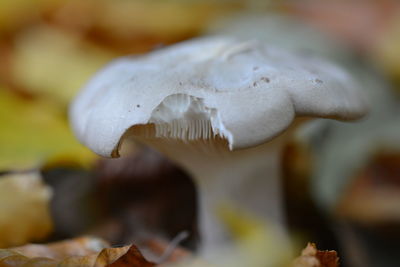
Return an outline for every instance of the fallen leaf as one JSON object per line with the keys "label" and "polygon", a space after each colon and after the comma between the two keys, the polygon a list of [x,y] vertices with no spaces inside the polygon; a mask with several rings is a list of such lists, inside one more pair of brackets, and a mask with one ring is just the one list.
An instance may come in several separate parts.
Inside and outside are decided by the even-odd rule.
{"label": "fallen leaf", "polygon": [[126,254],[130,248],[129,246],[123,246],[125,247],[113,248],[103,249],[99,254],[97,258],[94,266],[96,267],[100,266],[104,266],[108,264],[110,262],[114,262],[120,258],[121,256]]}
{"label": "fallen leaf", "polygon": [[87,166],[96,158],[94,153],[78,143],[76,139],[72,134],[67,123],[66,114],[62,113],[59,107],[52,103],[37,99],[33,100],[29,99],[23,99],[5,90],[0,87],[0,120],[2,127],[0,133],[0,170],[12,170],[32,168],[53,161],[69,161]]}
{"label": "fallen leaf", "polygon": [[25,256],[29,258],[49,258],[59,261],[72,256],[83,257],[94,253],[98,253],[104,248],[108,247],[108,243],[99,238],[91,237],[80,237],[78,238],[62,241],[51,243],[45,245],[37,244],[29,244],[19,247],[1,250],[0,251],[9,251],[18,253]]}
{"label": "fallen leaf", "polygon": [[18,85],[20,85],[26,90],[33,94],[46,95],[51,97],[66,105],[89,78],[96,70],[116,56],[112,52],[102,49],[94,44],[87,43],[80,36],[65,32],[53,27],[38,24],[34,27],[19,34],[15,41],[15,51],[12,66],[13,77]]}
{"label": "fallen leaf", "polygon": [[167,2],[151,2],[142,0],[136,1],[100,1],[102,9],[97,22],[99,27],[107,31],[109,35],[118,36],[126,36],[135,33],[140,35],[142,33],[152,36],[161,36],[165,39],[171,39],[171,36],[179,36],[191,34],[199,31],[216,12],[221,12],[221,7],[229,8],[229,5],[221,5],[217,2],[208,1],[194,2],[188,3],[183,1]]}
{"label": "fallen leaf", "polygon": [[[107,265],[107,267],[148,267],[155,266],[155,264],[147,261],[140,252],[135,246],[131,245],[126,253],[124,254],[115,261]],[[101,265],[97,266],[96,264],[95,267],[100,267]]]}
{"label": "fallen leaf", "polygon": [[0,267],[32,267],[36,266],[45,267],[73,267],[77,266],[84,267],[151,267],[156,265],[146,260],[136,246],[132,245],[128,246],[113,248],[109,248],[107,243],[100,239],[92,237],[81,237],[75,239],[43,245],[36,245],[32,244],[20,247],[0,250]]}
{"label": "fallen leaf", "polygon": [[[385,30],[381,37],[378,41],[378,43],[373,52],[373,57],[379,65],[383,68],[385,72],[392,76],[396,81],[400,81],[400,53],[399,49],[400,43],[400,4],[397,12],[397,16],[392,20],[390,24]],[[398,86],[396,89],[400,90]]]}
{"label": "fallen leaf", "polygon": [[318,250],[316,256],[320,262],[320,266],[323,267],[338,267],[339,265],[339,259],[336,251],[324,251]]}
{"label": "fallen leaf", "polygon": [[291,267],[339,267],[339,259],[337,255],[336,251],[323,251],[317,250],[316,245],[312,243],[308,243],[307,247],[302,251],[301,256],[295,259]]}
{"label": "fallen leaf", "polygon": [[22,25],[28,23],[39,15],[43,9],[46,9],[59,0],[1,0],[0,17],[0,32],[5,32],[15,30]]}
{"label": "fallen leaf", "polygon": [[37,172],[30,172],[28,173],[23,173],[7,174],[0,177],[0,247],[13,246],[23,244],[27,242],[42,239],[48,235],[52,230],[52,222],[49,209],[49,204],[52,193],[51,189],[44,184],[40,176]]}

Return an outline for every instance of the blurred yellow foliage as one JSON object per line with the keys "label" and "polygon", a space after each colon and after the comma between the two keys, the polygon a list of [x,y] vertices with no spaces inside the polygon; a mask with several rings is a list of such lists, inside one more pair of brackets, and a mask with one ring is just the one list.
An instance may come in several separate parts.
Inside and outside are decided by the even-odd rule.
{"label": "blurred yellow foliage", "polygon": [[22,99],[6,91],[0,89],[0,119],[1,123],[0,140],[0,170],[13,170],[34,167],[47,162],[64,158],[72,162],[87,165],[95,158],[95,155],[76,141],[69,128],[65,114],[60,111],[59,107],[43,100],[30,100]]}
{"label": "blurred yellow foliage", "polygon": [[0,247],[5,247],[9,246],[20,245],[33,240],[38,240],[47,236],[52,231],[52,222],[49,210],[49,204],[51,196],[51,189],[43,183],[39,174],[34,171],[29,173],[24,173],[3,175],[0,179]]}
{"label": "blurred yellow foliage", "polygon": [[22,34],[17,38],[13,67],[14,78],[25,88],[33,93],[51,96],[56,98],[65,104],[69,102],[79,89],[96,70],[113,58],[113,54],[99,48],[92,44],[86,43],[81,40],[77,36],[60,31],[54,28],[42,25],[35,28]]}
{"label": "blurred yellow foliage", "polygon": [[375,56],[380,64],[389,75],[391,75],[398,80],[400,80],[400,11],[392,22],[390,27],[387,28],[380,38],[375,52]]}
{"label": "blurred yellow foliage", "polygon": [[102,0],[96,2],[101,2],[102,12],[99,12],[98,23],[101,28],[109,30],[110,34],[119,35],[140,34],[159,36],[166,38],[169,36],[180,35],[183,33],[191,33],[200,30],[207,22],[207,18],[210,18],[217,13],[221,11],[218,7],[219,2],[201,1],[156,1],[138,0],[134,1],[118,0]]}
{"label": "blurred yellow foliage", "polygon": [[42,10],[62,0],[0,0],[0,36],[3,31],[12,30],[21,23],[29,20],[34,19],[42,12]]}

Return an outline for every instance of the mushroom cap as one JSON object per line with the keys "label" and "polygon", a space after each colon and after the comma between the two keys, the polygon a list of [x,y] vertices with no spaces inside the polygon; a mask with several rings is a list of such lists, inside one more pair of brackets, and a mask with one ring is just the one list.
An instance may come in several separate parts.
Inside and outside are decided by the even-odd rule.
{"label": "mushroom cap", "polygon": [[307,56],[285,51],[254,40],[246,41],[225,37],[206,37],[185,42],[156,51],[142,56],[121,58],[114,61],[96,74],[82,90],[70,107],[70,117],[73,129],[79,140],[95,152],[104,156],[117,155],[119,143],[127,130],[134,126],[152,124],[170,124],[168,129],[160,130],[158,136],[178,137],[171,133],[174,121],[184,122],[184,131],[193,127],[201,129],[203,124],[203,133],[183,135],[189,139],[206,138],[211,134],[204,132],[204,123],[209,123],[213,133],[227,139],[230,149],[246,148],[266,142],[284,131],[291,123],[296,116],[310,116],[334,118],[344,120],[357,119],[365,113],[366,106],[357,84],[344,70],[328,62]]}

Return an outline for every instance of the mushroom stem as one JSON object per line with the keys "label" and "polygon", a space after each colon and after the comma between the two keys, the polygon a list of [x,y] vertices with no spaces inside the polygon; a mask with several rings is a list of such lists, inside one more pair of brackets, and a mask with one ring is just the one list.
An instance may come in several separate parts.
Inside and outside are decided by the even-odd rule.
{"label": "mushroom stem", "polygon": [[240,216],[245,215],[250,220],[255,219],[267,228],[271,226],[279,232],[287,240],[282,204],[282,200],[280,180],[280,162],[282,148],[289,134],[287,132],[271,141],[252,148],[230,151],[225,141],[217,138],[212,140],[199,140],[187,142],[178,140],[146,139],[141,140],[163,153],[187,170],[192,176],[197,185],[198,195],[198,210],[200,237],[201,241],[200,252],[205,258],[215,261],[218,257],[218,252],[228,250],[235,247],[236,241],[240,241],[240,237],[231,231],[232,227],[223,215],[225,210],[232,210]]}
{"label": "mushroom stem", "polygon": [[234,211],[239,216],[245,216],[249,220],[255,219],[263,224],[266,228],[271,225],[282,233],[285,232],[285,221],[283,213],[280,179],[280,166],[281,144],[275,142],[255,148],[231,152],[218,160],[212,157],[206,158],[194,173],[194,178],[198,186],[199,226],[201,241],[200,253],[207,259],[214,259],[218,257],[219,251],[233,248],[237,242],[243,237],[233,229],[232,224],[224,215],[226,211]]}

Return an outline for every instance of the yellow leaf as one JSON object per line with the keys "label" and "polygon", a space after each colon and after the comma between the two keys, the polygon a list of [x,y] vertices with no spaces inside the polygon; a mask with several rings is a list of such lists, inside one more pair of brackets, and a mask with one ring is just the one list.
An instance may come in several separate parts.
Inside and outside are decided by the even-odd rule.
{"label": "yellow leaf", "polygon": [[395,78],[395,79],[400,80],[400,49],[399,51],[400,43],[400,13],[393,21],[391,25],[386,30],[379,40],[378,44],[374,51],[374,56],[378,62],[384,69],[387,73]]}
{"label": "yellow leaf", "polygon": [[62,103],[68,103],[90,76],[102,66],[113,58],[113,54],[97,47],[93,44],[86,43],[77,35],[67,33],[51,27],[42,25],[39,25],[34,28],[19,35],[16,41],[16,47],[13,65],[13,76],[24,88],[36,94],[54,97]]}
{"label": "yellow leaf", "polygon": [[49,160],[56,160],[67,159],[75,163],[80,163],[87,166],[96,156],[76,141],[69,128],[65,113],[60,112],[59,108],[47,102],[40,100],[28,100],[19,98],[0,88],[0,121],[1,125],[0,138],[0,170],[19,169],[34,167],[49,162]]}
{"label": "yellow leaf", "polygon": [[23,23],[38,16],[43,9],[48,8],[52,6],[61,0],[0,0],[0,35],[2,31],[4,31],[18,27],[20,23]]}

